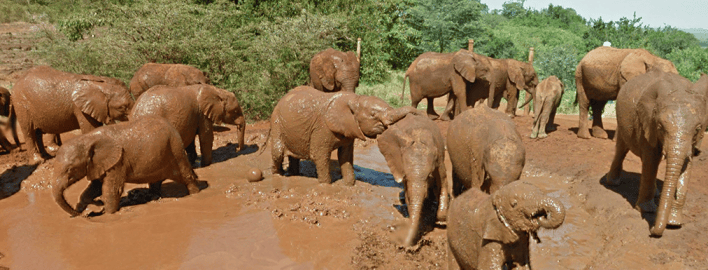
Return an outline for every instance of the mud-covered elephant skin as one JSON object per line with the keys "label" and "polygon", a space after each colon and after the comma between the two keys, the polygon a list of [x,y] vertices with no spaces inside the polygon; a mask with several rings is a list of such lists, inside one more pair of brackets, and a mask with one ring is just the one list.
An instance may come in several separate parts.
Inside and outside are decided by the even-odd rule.
{"label": "mud-covered elephant skin", "polygon": [[386,160],[396,182],[404,184],[406,202],[411,222],[410,228],[404,243],[407,247],[414,245],[418,239],[421,222],[428,209],[424,209],[424,201],[428,196],[429,190],[433,189],[434,199],[438,199],[437,219],[445,222],[449,198],[448,194],[446,170],[444,163],[445,155],[445,146],[443,137],[436,124],[425,116],[409,115],[392,125],[377,138],[379,148]]}
{"label": "mud-covered elephant skin", "polygon": [[[635,208],[643,212],[657,212],[654,225],[651,229],[651,236],[661,236],[667,225],[680,226],[682,222],[682,211],[685,203],[693,156],[698,145],[704,135],[706,119],[706,104],[705,89],[696,89],[692,83],[679,75],[658,70],[651,70],[646,73],[635,77],[624,84],[617,98],[617,131],[615,156],[604,183],[610,185],[619,185],[623,161],[629,151],[639,156],[642,162],[642,170],[638,197]],[[657,171],[663,155],[666,159],[666,173],[658,207],[654,202]],[[695,84],[704,88],[707,84]]]}
{"label": "mud-covered elephant skin", "polygon": [[309,69],[312,86],[316,89],[327,92],[341,91],[354,92],[359,83],[360,73],[360,64],[355,52],[343,52],[329,48],[314,55],[311,60]]}
{"label": "mud-covered elephant skin", "polygon": [[81,133],[86,133],[104,124],[112,123],[116,120],[127,121],[127,115],[132,105],[133,101],[125,84],[116,79],[98,76],[67,73],[59,71],[47,66],[40,66],[29,69],[25,75],[18,80],[13,88],[12,104],[23,133],[30,158],[33,164],[39,163],[48,157],[42,141],[42,133],[58,134],[81,128]]}
{"label": "mud-covered elephant skin", "polygon": [[451,187],[453,195],[458,195],[463,191],[470,188],[477,189],[492,193],[502,186],[519,179],[525,163],[525,147],[513,121],[504,113],[485,106],[477,106],[464,112],[450,123],[447,135],[447,147],[452,166],[453,174]]}
{"label": "mud-covered elephant skin", "polygon": [[507,185],[490,195],[476,189],[470,189],[453,200],[450,206],[447,225],[448,249],[448,269],[530,269],[529,246],[529,237],[533,236],[535,240],[539,241],[536,233],[540,228],[551,229],[558,228],[565,220],[565,208],[561,202],[549,197],[536,187],[526,182],[518,181]]}
{"label": "mud-covered elephant skin", "polygon": [[[450,113],[458,114],[468,106],[467,99],[467,88],[470,83],[474,83],[480,80],[490,80],[489,73],[491,68],[490,58],[463,49],[453,53],[446,53],[426,52],[417,57],[409,67],[404,76],[404,83],[401,97],[405,91],[405,78],[409,78],[411,97],[411,106],[416,108],[421,100],[427,99],[428,105],[427,110],[428,116],[432,119],[438,118],[438,114],[434,111],[433,99],[450,93],[448,104],[444,112],[439,117],[444,120],[449,120]],[[456,107],[456,102],[461,104]]]}
{"label": "mud-covered elephant skin", "polygon": [[366,138],[374,138],[386,130],[388,126],[403,118],[409,113],[419,113],[413,107],[405,107],[394,109],[378,97],[366,96],[342,91],[334,93],[323,92],[308,86],[300,86],[293,89],[281,99],[275,107],[270,119],[271,125],[268,142],[272,146],[271,150],[273,161],[272,170],[274,174],[283,174],[282,164],[284,157],[288,154],[289,161],[288,174],[293,175],[299,174],[299,159],[309,159],[315,162],[319,183],[332,183],[329,168],[330,156],[333,149],[338,149],[337,154],[343,178],[342,182],[346,185],[354,185],[355,181],[353,166],[353,148],[355,139],[366,140]]}
{"label": "mud-covered elephant skin", "polygon": [[146,63],[135,73],[129,84],[131,94],[136,99],[150,88],[157,85],[178,86],[184,86],[198,84],[210,84],[210,81],[206,73],[192,66],[180,64],[172,64]]}
{"label": "mud-covered elephant skin", "polygon": [[[546,130],[556,130],[553,124],[557,108],[560,104],[564,90],[564,84],[555,76],[550,76],[542,81],[536,88],[533,99],[534,103],[535,117],[530,138],[547,138]],[[521,107],[525,106],[531,99],[528,99]]]}
{"label": "mud-covered elephant skin", "polygon": [[651,67],[670,73],[679,74],[672,62],[653,55],[645,49],[619,49],[602,46],[587,53],[577,66],[575,76],[577,91],[576,101],[579,105],[579,124],[578,137],[588,139],[590,135],[588,127],[588,112],[591,107],[593,112],[592,136],[604,139],[608,138],[602,123],[602,112],[608,100],[615,100],[621,87],[628,81],[638,75],[646,73]]}
{"label": "mud-covered elephant skin", "polygon": [[225,90],[206,84],[174,87],[160,85],[153,87],[138,98],[130,115],[130,119],[138,119],[148,116],[160,116],[166,119],[177,129],[188,152],[190,162],[195,162],[196,154],[194,142],[198,134],[202,157],[200,166],[207,166],[211,164],[212,160],[213,132],[213,125],[224,123],[237,126],[238,152],[244,148],[245,118],[238,101],[234,94]]}
{"label": "mud-covered elephant skin", "polygon": [[[53,193],[56,203],[64,210],[72,216],[80,215],[88,204],[95,204],[95,198],[102,196],[105,213],[114,213],[118,210],[125,183],[152,183],[167,179],[186,184],[190,194],[198,193],[197,177],[189,163],[178,132],[165,119],[158,117],[147,117],[142,119],[101,127],[75,138],[60,148],[55,159],[55,173],[56,179],[53,186]],[[64,190],[85,177],[92,182],[81,195],[80,200],[75,209],[69,205],[64,196]]]}
{"label": "mud-covered elephant skin", "polygon": [[530,56],[529,62],[524,62],[513,59],[504,59],[506,62],[508,76],[511,87],[507,88],[504,95],[507,101],[506,114],[512,117],[516,115],[516,107],[518,103],[519,96],[521,91],[527,91],[526,99],[527,101],[532,98],[536,87],[539,83],[539,80],[532,63],[534,57]]}
{"label": "mud-covered elephant skin", "polygon": [[[8,117],[8,125],[12,133],[15,143],[19,147],[20,145],[16,129],[15,120],[16,117],[11,102],[11,94],[9,90],[0,86],[0,115]],[[5,133],[0,132],[0,145],[5,151],[10,152],[13,148],[12,144],[8,141],[4,134]]]}

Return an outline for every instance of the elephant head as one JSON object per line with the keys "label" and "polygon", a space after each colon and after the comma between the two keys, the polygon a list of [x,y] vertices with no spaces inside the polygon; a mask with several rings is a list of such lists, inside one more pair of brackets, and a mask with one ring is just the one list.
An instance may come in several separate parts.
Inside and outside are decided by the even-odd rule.
{"label": "elephant head", "polygon": [[210,85],[202,85],[197,96],[197,100],[200,110],[212,123],[217,124],[225,123],[238,126],[238,147],[237,151],[241,151],[244,147],[244,139],[246,123],[245,122],[245,117],[234,93],[229,92],[223,89],[220,89]]}
{"label": "elephant head", "polygon": [[463,49],[461,49],[454,55],[452,60],[455,71],[467,81],[470,83],[474,83],[477,78],[489,81],[489,75],[492,65],[489,58]]}
{"label": "elephant head", "polygon": [[541,227],[549,229],[553,229],[558,227],[563,223],[565,216],[565,209],[562,203],[554,199],[547,196],[536,187],[528,183],[520,181],[515,181],[504,186],[492,195],[492,205],[496,210],[498,218],[505,226],[489,226],[484,233],[484,238],[487,239],[501,241],[505,243],[513,243],[520,239],[519,233],[529,233],[533,235]]}
{"label": "elephant head", "polygon": [[116,79],[89,75],[81,75],[76,88],[72,93],[72,99],[75,105],[85,114],[89,115],[96,120],[104,124],[112,123],[116,120],[121,121],[128,121],[127,116],[133,104],[129,91],[125,84]]}
{"label": "elephant head", "polygon": [[343,52],[337,51],[331,48],[329,48],[315,56],[311,62],[311,77],[317,77],[321,83],[324,89],[319,89],[325,91],[335,91],[339,89],[344,91],[353,93],[359,84],[360,74],[360,64],[355,52]]}
{"label": "elephant head", "polygon": [[[79,137],[64,145],[58,151],[55,159],[56,165],[55,175],[56,179],[53,188],[53,193],[56,203],[64,210],[72,216],[79,216],[84,207],[79,206],[75,209],[69,205],[64,196],[64,191],[73,184],[85,177],[89,180],[94,180],[99,179],[105,175],[106,171],[116,166],[122,160],[123,154],[123,148],[118,145],[113,141],[106,137],[101,133],[93,133]],[[79,202],[80,205],[87,202]]]}
{"label": "elephant head", "polygon": [[361,95],[357,95],[352,93],[340,93],[327,108],[325,114],[327,126],[334,132],[350,138],[358,138],[362,140],[369,138],[374,138],[385,131],[387,127],[405,117],[408,113],[419,114],[417,110],[409,106],[394,109],[384,101],[377,97]]}

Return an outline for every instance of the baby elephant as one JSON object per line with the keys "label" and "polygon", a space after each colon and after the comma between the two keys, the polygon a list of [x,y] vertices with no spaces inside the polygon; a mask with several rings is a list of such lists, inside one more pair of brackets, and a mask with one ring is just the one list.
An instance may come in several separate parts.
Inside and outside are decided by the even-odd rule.
{"label": "baby elephant", "polygon": [[471,189],[454,199],[450,206],[447,226],[448,248],[448,261],[449,269],[511,269],[516,268],[529,269],[529,237],[533,236],[538,241],[536,233],[540,227],[551,229],[557,228],[563,223],[565,216],[565,209],[561,202],[547,196],[536,187],[526,182],[516,181],[501,188],[491,196],[477,189]]}
{"label": "baby elephant", "polygon": [[556,130],[553,124],[557,108],[560,104],[564,90],[564,84],[555,76],[550,76],[542,81],[537,87],[536,90],[534,99],[534,108],[536,115],[532,131],[531,138],[543,138],[547,137],[546,130]]}
{"label": "baby elephant", "polygon": [[[14,124],[16,116],[14,114],[13,109],[11,103],[11,94],[9,90],[0,86],[0,115],[5,116],[9,118],[7,125],[8,125],[12,133],[14,140],[19,148],[19,142],[16,127]],[[13,148],[12,144],[8,141],[4,134],[5,133],[0,132],[0,145],[5,151],[10,152]]]}
{"label": "baby elephant", "polygon": [[[59,150],[56,156],[55,172],[56,180],[53,189],[54,198],[58,205],[72,216],[80,215],[88,204],[92,203],[96,197],[103,195],[104,210],[108,213],[117,212],[125,183],[151,183],[169,179],[186,184],[190,194],[198,193],[197,177],[190,165],[183,147],[179,133],[164,119],[157,117],[147,117],[142,119],[101,127],[65,143]],[[82,193],[76,209],[72,208],[64,197],[64,190],[84,177],[92,181],[88,188]]]}
{"label": "baby elephant", "polygon": [[443,137],[437,125],[426,116],[408,115],[404,118],[392,125],[377,138],[380,150],[386,159],[396,182],[405,184],[405,196],[411,221],[411,226],[405,241],[405,246],[411,246],[416,243],[423,212],[423,204],[430,188],[434,188],[434,193],[439,199],[437,214],[437,219],[442,221],[446,219],[449,198],[446,180],[446,171],[444,163],[444,156],[445,147]]}
{"label": "baby elephant", "polygon": [[453,195],[458,195],[463,191],[470,188],[475,188],[492,193],[504,185],[519,179],[525,163],[525,149],[523,143],[514,123],[509,116],[504,113],[485,106],[477,106],[467,110],[451,121],[448,129],[447,146],[453,169],[453,182],[451,186]]}

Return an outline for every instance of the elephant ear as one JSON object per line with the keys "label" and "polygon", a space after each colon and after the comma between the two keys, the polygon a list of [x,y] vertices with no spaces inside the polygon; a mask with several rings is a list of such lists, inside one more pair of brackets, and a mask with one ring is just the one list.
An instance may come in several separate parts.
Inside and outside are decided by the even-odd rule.
{"label": "elephant ear", "polygon": [[646,73],[649,67],[649,65],[645,58],[641,55],[637,53],[629,53],[623,60],[620,64],[620,74],[622,78],[622,85],[627,81],[639,75]]}
{"label": "elephant ear", "polygon": [[221,96],[218,90],[212,86],[206,85],[199,85],[200,89],[198,90],[197,101],[199,108],[203,115],[209,119],[213,123],[217,124],[221,123],[226,112],[226,105],[225,100],[222,100]]}
{"label": "elephant ear", "polygon": [[402,183],[405,179],[405,174],[402,163],[403,154],[401,150],[402,146],[407,143],[410,144],[412,141],[404,139],[401,135],[399,130],[395,128],[389,128],[376,138],[377,140],[380,151],[385,158],[388,166],[397,183]]}
{"label": "elephant ear", "polygon": [[656,104],[657,95],[655,92],[651,92],[647,91],[640,99],[637,103],[637,113],[640,119],[641,127],[640,127],[644,134],[644,136],[647,141],[652,147],[656,147],[658,143],[657,132],[658,124],[657,126],[658,117],[656,113],[657,111],[657,102]]}
{"label": "elephant ear", "polygon": [[121,161],[123,154],[123,148],[110,139],[93,135],[97,138],[90,143],[88,152],[87,179],[94,180],[102,178],[106,172],[117,165]]}
{"label": "elephant ear", "polygon": [[510,66],[508,69],[508,78],[516,87],[519,91],[521,91],[526,88],[525,87],[526,82],[524,77],[523,74],[523,70],[518,66]]}
{"label": "elephant ear", "polygon": [[471,83],[475,82],[476,76],[476,66],[478,63],[472,54],[463,52],[457,52],[453,57],[452,61],[455,69],[463,78]]}
{"label": "elephant ear", "polygon": [[[485,223],[485,227],[483,233],[483,239],[501,242],[505,244],[510,244],[518,241],[520,236],[505,224],[506,217],[504,217],[502,213],[507,209],[503,209],[503,203],[504,197],[499,194],[499,192],[495,192],[491,197],[492,203],[491,203],[494,210],[497,215],[493,215],[487,218],[489,219]],[[510,221],[506,221],[507,223]]]}
{"label": "elephant ear", "polygon": [[93,81],[81,79],[80,82],[80,86],[72,92],[72,99],[74,103],[83,113],[88,115],[102,123],[106,124],[110,121],[108,111],[108,98]]}
{"label": "elephant ear", "polygon": [[332,90],[335,86],[335,75],[337,68],[335,62],[339,60],[341,63],[341,59],[334,57],[327,57],[321,56],[316,58],[313,64],[316,75],[319,79],[325,89]]}
{"label": "elephant ear", "polygon": [[352,93],[337,93],[333,98],[324,114],[325,122],[327,126],[333,133],[341,135],[347,138],[358,138],[362,140],[367,139],[361,130],[357,121],[354,115],[356,110],[358,107],[358,97]]}

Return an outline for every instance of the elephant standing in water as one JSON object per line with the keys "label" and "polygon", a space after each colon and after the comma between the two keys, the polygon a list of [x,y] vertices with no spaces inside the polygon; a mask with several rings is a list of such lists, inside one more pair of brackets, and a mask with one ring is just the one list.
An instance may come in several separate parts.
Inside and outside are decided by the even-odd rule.
{"label": "elephant standing in water", "polygon": [[[533,125],[532,133],[529,138],[547,138],[546,130],[555,130],[553,124],[557,108],[560,104],[564,90],[564,84],[555,76],[550,76],[542,81],[538,86],[534,94],[534,109],[536,114]],[[531,100],[528,100],[522,107]]]}
{"label": "elephant standing in water", "polygon": [[639,156],[642,162],[642,171],[638,199],[634,207],[643,212],[656,212],[658,207],[654,202],[657,171],[663,154],[666,158],[666,173],[656,216],[655,224],[651,229],[651,236],[661,236],[667,225],[682,226],[682,211],[686,200],[687,186],[692,168],[692,161],[695,150],[704,135],[707,114],[705,89],[700,89],[708,86],[705,82],[708,77],[701,77],[705,81],[694,84],[679,75],[658,70],[651,70],[646,73],[635,77],[624,84],[617,98],[617,130],[615,155],[610,169],[604,182],[609,185],[619,185],[623,161],[629,151]]}
{"label": "elephant standing in water", "polygon": [[198,84],[210,84],[210,81],[206,73],[194,67],[181,64],[170,64],[148,63],[142,66],[134,75],[129,84],[130,90],[131,93],[136,100],[146,91],[150,88],[157,85],[178,86],[184,86]]}
{"label": "elephant standing in water", "polygon": [[86,133],[104,124],[112,123],[116,120],[127,121],[127,115],[133,103],[128,90],[123,83],[116,79],[98,76],[67,73],[59,71],[47,66],[39,66],[30,69],[24,76],[17,81],[13,89],[12,102],[28,148],[30,157],[30,163],[35,164],[39,163],[49,156],[44,147],[42,139],[42,133],[58,134],[80,128],[82,133]]}
{"label": "elephant standing in water", "polygon": [[354,139],[374,138],[386,130],[388,126],[398,121],[410,113],[419,113],[414,108],[408,107],[394,109],[378,97],[359,95],[342,91],[334,93],[326,93],[308,86],[299,86],[288,92],[276,105],[270,119],[271,125],[268,142],[272,145],[273,174],[283,174],[282,164],[284,157],[288,154],[289,162],[288,172],[292,175],[299,175],[299,159],[310,159],[315,162],[319,183],[332,183],[329,164],[331,152],[336,148],[343,179],[343,183],[350,186],[355,184],[355,178],[353,166]]}
{"label": "elephant standing in water", "polygon": [[[0,86],[0,115],[8,117],[8,125],[12,133],[15,143],[19,148],[20,144],[16,130],[15,119],[16,117],[11,102],[11,94],[9,90]],[[9,152],[13,149],[12,144],[8,141],[3,132],[0,132],[0,145],[5,151]]]}
{"label": "elephant standing in water", "polygon": [[321,91],[329,92],[344,91],[354,93],[359,84],[360,74],[360,68],[359,57],[353,52],[343,52],[329,48],[314,55],[311,60],[309,70],[312,87]]}
{"label": "elephant standing in water", "polygon": [[[56,157],[55,173],[56,179],[52,189],[55,200],[60,207],[72,216],[79,216],[89,204],[93,204],[95,199],[102,195],[105,212],[114,213],[118,210],[125,183],[154,183],[167,179],[186,184],[190,194],[199,192],[196,175],[188,162],[179,133],[166,121],[159,117],[148,117],[99,128],[72,140],[60,148]],[[64,190],[85,177],[92,182],[81,195],[75,210],[68,204],[64,196]]]}
{"label": "elephant standing in water", "polygon": [[537,240],[536,232],[541,228],[551,229],[558,228],[565,220],[565,208],[561,202],[549,197],[534,186],[525,182],[518,181],[508,184],[490,195],[476,189],[471,189],[454,199],[450,206],[447,225],[448,251],[448,269],[506,269],[520,268],[525,269],[530,269],[529,243],[531,235]]}
{"label": "elephant standing in water", "polygon": [[405,246],[413,246],[417,241],[421,221],[426,211],[422,208],[431,188],[433,188],[434,199],[438,198],[437,220],[445,221],[449,201],[445,163],[445,146],[443,137],[437,125],[425,116],[409,115],[392,125],[377,138],[379,147],[387,162],[396,182],[405,184],[405,196],[411,223],[405,242]]}
{"label": "elephant standing in water", "polygon": [[607,134],[603,127],[602,120],[602,112],[608,100],[615,100],[622,86],[628,81],[636,76],[646,73],[650,68],[656,68],[666,72],[679,74],[672,62],[658,57],[643,49],[619,49],[602,46],[587,53],[577,66],[575,76],[577,91],[576,101],[579,105],[579,122],[578,137],[588,139],[590,135],[587,125],[589,108],[592,107],[593,113],[592,136],[607,139]]}
{"label": "elephant standing in water", "polygon": [[[462,110],[468,106],[467,99],[467,89],[469,84],[484,80],[490,80],[497,77],[490,77],[492,66],[490,58],[462,49],[454,53],[445,53],[427,52],[417,57],[405,73],[402,97],[405,90],[405,78],[408,77],[410,82],[411,106],[416,108],[422,99],[426,98],[428,103],[427,114],[432,119],[439,118],[433,107],[433,98],[450,94],[448,104],[440,119],[449,120],[449,116],[453,108],[455,108],[455,115],[459,114]],[[494,85],[498,82],[492,81],[490,84]],[[460,105],[455,107],[456,103]]]}

